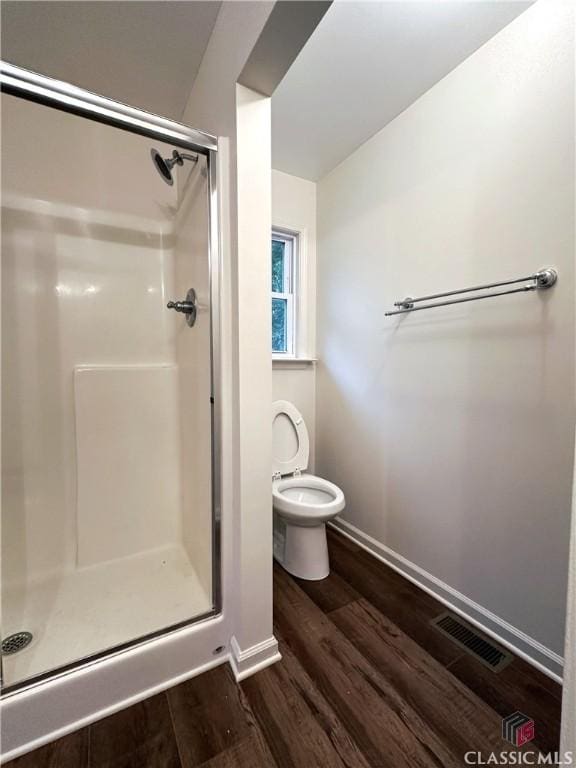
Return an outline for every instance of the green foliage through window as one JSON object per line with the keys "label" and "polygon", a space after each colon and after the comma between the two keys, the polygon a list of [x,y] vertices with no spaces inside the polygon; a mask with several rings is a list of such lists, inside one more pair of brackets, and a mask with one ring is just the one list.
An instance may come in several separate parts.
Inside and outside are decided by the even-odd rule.
{"label": "green foliage through window", "polygon": [[296,267],[294,263],[295,255],[295,236],[272,230],[271,251],[272,349],[273,354],[286,355],[294,355],[294,306],[295,302],[294,289],[294,276]]}
{"label": "green foliage through window", "polygon": [[285,243],[281,241],[272,239],[272,292],[284,292],[284,259]]}
{"label": "green foliage through window", "polygon": [[287,301],[283,299],[272,298],[272,348],[273,352],[287,352]]}

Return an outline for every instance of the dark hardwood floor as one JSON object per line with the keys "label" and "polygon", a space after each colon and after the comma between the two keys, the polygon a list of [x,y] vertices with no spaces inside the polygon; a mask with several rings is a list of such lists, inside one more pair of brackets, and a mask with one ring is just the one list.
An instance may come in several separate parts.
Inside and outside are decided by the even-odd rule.
{"label": "dark hardwood floor", "polygon": [[275,566],[275,625],[283,656],[281,662],[236,685],[227,664],[9,763],[10,768],[297,768],[444,768],[464,766],[464,752],[514,751],[501,737],[501,718],[519,710],[535,719],[536,739],[524,749],[558,750],[561,697],[561,687],[518,658],[497,675],[490,671],[429,625],[430,619],[445,610],[441,604],[345,538],[330,531],[331,576],[320,582],[300,582]]}

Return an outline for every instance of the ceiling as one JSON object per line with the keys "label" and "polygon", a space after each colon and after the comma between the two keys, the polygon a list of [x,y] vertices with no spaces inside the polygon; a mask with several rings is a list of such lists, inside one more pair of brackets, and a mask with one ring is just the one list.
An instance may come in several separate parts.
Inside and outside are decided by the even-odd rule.
{"label": "ceiling", "polygon": [[[407,107],[531,4],[522,0],[335,0],[272,97],[272,132],[273,168],[317,181]],[[2,58],[17,65],[67,81],[134,106],[180,120],[220,8],[220,1],[128,0],[105,2],[98,0],[4,0],[0,3]]]}
{"label": "ceiling", "polygon": [[66,0],[62,2],[3,0],[1,4],[1,39],[3,59],[28,69],[73,83],[89,90],[173,119],[181,118],[215,22],[221,3],[204,0],[197,2],[144,1],[134,0],[111,2],[84,0]]}
{"label": "ceiling", "polygon": [[272,156],[274,168],[307,179],[318,180],[393,119],[466,58],[532,4],[515,0],[418,0],[354,2],[336,0],[326,14],[272,97]]}

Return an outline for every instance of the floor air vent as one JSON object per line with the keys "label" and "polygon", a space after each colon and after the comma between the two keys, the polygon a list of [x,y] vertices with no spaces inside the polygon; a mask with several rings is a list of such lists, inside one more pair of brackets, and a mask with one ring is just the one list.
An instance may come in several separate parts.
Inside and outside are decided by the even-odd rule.
{"label": "floor air vent", "polygon": [[491,639],[474,628],[458,616],[449,612],[445,612],[429,622],[461,648],[494,672],[499,672],[503,669],[513,660],[513,655],[494,643]]}

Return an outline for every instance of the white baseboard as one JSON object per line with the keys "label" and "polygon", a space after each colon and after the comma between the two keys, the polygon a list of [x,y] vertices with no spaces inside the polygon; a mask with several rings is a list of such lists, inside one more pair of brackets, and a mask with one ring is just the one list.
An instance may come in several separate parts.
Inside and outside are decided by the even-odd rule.
{"label": "white baseboard", "polygon": [[261,670],[277,662],[282,658],[278,648],[277,639],[273,636],[262,642],[243,650],[239,646],[235,636],[231,638],[230,651],[230,662],[236,681],[239,682]]}
{"label": "white baseboard", "polygon": [[500,643],[557,682],[562,684],[563,658],[523,632],[418,566],[344,520],[336,519],[329,525],[409,580]]}

